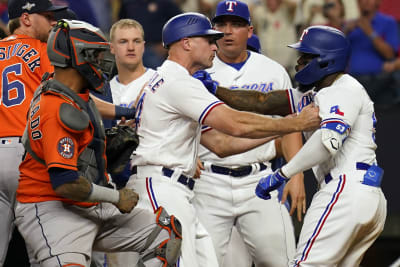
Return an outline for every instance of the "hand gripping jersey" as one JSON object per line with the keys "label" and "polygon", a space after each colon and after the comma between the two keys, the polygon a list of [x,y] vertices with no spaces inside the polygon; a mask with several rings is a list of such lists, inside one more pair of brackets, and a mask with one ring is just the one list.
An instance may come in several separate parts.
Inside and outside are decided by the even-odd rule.
{"label": "hand gripping jersey", "polygon": [[24,145],[28,153],[20,166],[20,181],[17,193],[17,201],[22,202],[37,202],[53,200],[59,200],[78,205],[93,205],[93,203],[76,202],[57,195],[52,188],[48,172],[49,168],[56,167],[65,169],[76,170],[81,175],[93,182],[102,185],[107,184],[108,176],[105,171],[106,161],[104,152],[105,148],[105,136],[101,118],[88,92],[79,96],[62,84],[54,80],[48,80],[36,92],[30,109],[28,121],[23,138]]}
{"label": "hand gripping jersey", "polygon": [[0,69],[2,77],[0,81],[0,122],[2,122],[2,126],[0,129],[0,137],[11,136],[22,136],[26,123],[26,114],[34,92],[39,85],[43,75],[47,72],[51,73],[53,70],[47,55],[47,44],[28,36],[22,35],[12,35],[4,39],[0,40]]}
{"label": "hand gripping jersey", "polygon": [[[224,158],[220,158],[201,145],[199,156],[205,167],[196,183],[194,205],[201,221],[212,238],[220,266],[226,266],[227,250],[234,223],[246,245],[245,253],[249,252],[256,266],[285,266],[295,251],[295,241],[293,227],[289,213],[284,205],[280,204],[276,192],[271,201],[265,201],[254,197],[254,190],[258,181],[261,177],[273,173],[269,161],[276,157],[275,142],[272,141],[246,152]],[[268,92],[274,90],[291,88],[291,81],[285,69],[276,62],[260,54],[249,52],[247,60],[239,70],[215,57],[212,68],[207,70],[210,74],[213,80],[217,81],[219,85],[234,90],[253,90],[261,92]],[[211,128],[203,127],[203,133]],[[232,267],[240,267],[236,261]]]}
{"label": "hand gripping jersey", "polygon": [[[248,51],[249,55],[247,60],[242,67],[238,70],[222,61],[216,56],[213,62],[213,66],[207,70],[210,74],[213,80],[217,81],[219,85],[234,90],[252,90],[266,93],[273,90],[282,89],[287,89],[292,87],[290,78],[284,68],[276,62],[260,54]],[[230,156],[225,158],[221,158],[202,146],[200,147],[199,156],[203,161],[210,161],[216,164],[227,166],[237,166],[248,165],[257,162],[264,162],[272,160],[275,156],[275,149],[274,142],[270,142],[241,154]],[[203,127],[202,132],[206,131],[210,128]]]}

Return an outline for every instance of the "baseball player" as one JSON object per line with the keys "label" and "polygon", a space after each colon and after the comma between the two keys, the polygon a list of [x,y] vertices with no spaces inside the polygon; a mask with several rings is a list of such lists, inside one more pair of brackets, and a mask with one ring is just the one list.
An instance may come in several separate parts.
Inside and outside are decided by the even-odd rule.
{"label": "baseball player", "polygon": [[54,79],[46,80],[35,93],[28,114],[28,121],[22,140],[27,153],[20,167],[20,177],[17,193],[17,201],[15,209],[16,218],[15,222],[28,245],[33,249],[35,257],[41,266],[88,266],[92,249],[102,251],[134,251],[141,252],[141,266],[174,266],[180,253],[180,245],[182,240],[180,223],[174,216],[170,216],[161,208],[153,214],[145,210],[134,208],[138,200],[138,195],[130,189],[115,190],[106,186],[108,182],[105,155],[105,135],[100,115],[89,94],[89,90],[101,90],[104,84],[104,76],[111,73],[113,62],[108,43],[103,33],[97,28],[87,23],[73,20],[60,20],[50,33],[47,49],[50,61],[55,67]]}
{"label": "baseball player", "polygon": [[[4,77],[0,81],[0,121],[2,125],[0,132],[0,159],[3,164],[0,173],[0,236],[0,266],[3,265],[7,251],[9,240],[13,230],[13,223],[14,217],[12,212],[15,201],[15,193],[18,183],[18,166],[21,161],[24,151],[20,140],[26,124],[26,116],[33,93],[39,85],[43,75],[47,72],[52,73],[54,69],[51,65],[46,52],[46,43],[50,29],[56,22],[53,14],[64,10],[68,7],[52,5],[49,0],[8,0],[8,8],[10,36],[0,41],[0,69]],[[102,115],[111,118],[124,116],[131,117],[135,115],[132,110],[119,107],[111,107],[99,100],[95,99],[101,110]]]}
{"label": "baseball player", "polygon": [[10,36],[0,41],[0,69],[3,77],[0,83],[0,120],[1,124],[0,131],[0,160],[2,164],[0,172],[0,266],[3,266],[12,232],[14,227],[13,222],[14,218],[13,211],[15,200],[15,194],[18,184],[18,166],[21,161],[24,150],[20,140],[25,127],[27,111],[34,92],[38,86],[44,73],[54,71],[46,54],[46,47],[47,35],[55,21],[52,17],[54,12],[68,7],[53,6],[49,1],[30,1],[10,0],[8,6]]}
{"label": "baseball player", "polygon": [[[217,253],[219,264],[223,266],[224,258],[226,254],[233,226],[236,226],[250,253],[256,266],[286,266],[295,251],[295,243],[294,230],[288,210],[281,203],[276,193],[273,200],[267,203],[254,197],[254,189],[259,179],[273,172],[270,161],[277,156],[278,143],[270,142],[245,153],[223,158],[219,157],[202,146],[198,154],[205,167],[195,189],[195,206],[202,222],[211,236]],[[219,85],[232,89],[248,90],[266,92],[282,88],[292,88],[289,76],[281,65],[262,55],[247,50],[247,40],[252,34],[252,29],[249,10],[247,5],[240,1],[229,1],[219,1],[213,21],[215,29],[224,32],[224,37],[217,41],[219,47],[212,68],[206,70]],[[292,213],[297,207],[300,215],[305,205],[305,197],[303,181],[303,175],[297,175],[288,186],[285,195],[290,190],[293,201]],[[296,133],[282,138],[282,145],[285,156],[289,159],[299,150],[302,144],[301,133]],[[215,129],[204,127],[201,134],[207,134]],[[267,225],[261,229],[260,224]]]}
{"label": "baseball player", "polygon": [[[334,28],[326,26],[313,26],[304,30],[299,42],[290,46],[301,53],[297,62],[295,79],[301,84],[302,90],[312,89],[306,95],[318,106],[322,121],[319,129],[306,133],[307,142],[294,158],[275,172],[260,180],[256,190],[257,196],[266,199],[270,199],[270,193],[295,173],[312,168],[320,187],[314,197],[305,217],[297,247],[297,251],[290,266],[359,266],[364,254],[383,229],[386,216],[386,200],[380,187],[383,171],[377,164],[375,152],[376,147],[375,138],[376,119],[372,102],[362,85],[350,75],[344,73],[350,53],[350,44],[342,32]],[[301,101],[299,105],[300,109],[310,101]]]}
{"label": "baseball player", "polygon": [[[137,108],[137,124],[140,141],[132,163],[137,166],[137,177],[132,185],[141,197],[137,206],[155,210],[161,205],[168,211],[175,214],[182,224],[182,233],[184,237],[182,244],[182,255],[180,264],[193,267],[202,266],[218,266],[212,243],[206,231],[198,219],[197,213],[192,204],[194,196],[193,189],[196,183],[192,177],[195,172],[198,146],[199,142],[221,156],[245,151],[268,141],[270,135],[283,134],[305,128],[313,128],[316,122],[319,126],[319,118],[314,117],[315,107],[306,108],[299,116],[275,119],[260,115],[235,110],[228,107],[208,92],[201,82],[191,76],[197,70],[211,67],[217,46],[215,41],[222,37],[223,33],[213,30],[208,18],[198,13],[184,13],[170,19],[163,27],[163,44],[168,50],[168,58],[152,77],[141,95]],[[203,123],[219,130],[204,136],[200,134]]]}
{"label": "baseball player", "polygon": [[[131,108],[135,106],[135,102],[140,92],[144,85],[151,77],[155,72],[153,69],[144,67],[142,59],[145,45],[143,28],[140,23],[132,19],[122,19],[113,24],[110,30],[111,48],[111,53],[115,55],[115,59],[118,73],[110,82],[113,99],[114,104]],[[108,254],[108,264],[110,267],[115,266],[134,266],[138,259],[138,253],[118,253]],[[128,181],[127,187],[133,189]]]}

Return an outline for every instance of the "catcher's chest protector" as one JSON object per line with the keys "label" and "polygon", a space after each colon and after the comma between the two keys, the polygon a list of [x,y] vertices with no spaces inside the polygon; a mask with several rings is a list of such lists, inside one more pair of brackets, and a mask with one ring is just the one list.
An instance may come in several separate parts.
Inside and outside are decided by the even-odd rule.
{"label": "catcher's chest protector", "polygon": [[[75,131],[81,131],[89,127],[89,122],[91,122],[94,129],[93,139],[91,142],[78,157],[78,164],[77,164],[79,175],[83,176],[90,181],[99,185],[106,185],[108,182],[105,173],[105,167],[106,165],[104,157],[105,143],[105,132],[101,117],[92,99],[86,102],[70,89],[62,84],[55,80],[48,80],[36,91],[30,107],[32,109],[39,100],[42,93],[52,93],[58,95],[62,95],[78,105],[82,109],[80,110],[71,105],[66,103],[61,105],[59,110],[60,118],[64,125]],[[23,138],[23,144],[26,150],[31,154],[33,158],[43,164],[45,164],[44,160],[38,157],[32,150],[30,146],[27,129],[26,127]]]}

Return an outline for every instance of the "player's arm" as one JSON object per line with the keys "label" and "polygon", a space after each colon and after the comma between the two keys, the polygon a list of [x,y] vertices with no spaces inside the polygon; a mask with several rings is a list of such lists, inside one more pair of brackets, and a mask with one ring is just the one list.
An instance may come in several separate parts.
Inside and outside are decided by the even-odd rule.
{"label": "player's arm", "polygon": [[295,116],[289,116],[282,118],[273,118],[253,113],[234,110],[226,105],[222,104],[214,107],[209,112],[202,123],[220,131],[226,134],[238,137],[255,138],[262,138],[270,136],[287,134],[292,132],[313,130],[319,127],[320,121],[318,113],[318,108],[311,105],[305,107],[299,115]]}
{"label": "player's arm", "polygon": [[200,143],[221,158],[236,154],[245,152],[258,146],[268,142],[279,136],[274,136],[258,139],[240,138],[231,136],[218,131],[214,129],[210,129],[202,133]]}
{"label": "player's arm", "polygon": [[116,190],[102,186],[100,186],[90,182],[84,177],[79,175],[77,171],[54,167],[49,169],[50,179],[53,189],[58,195],[71,200],[89,202],[97,203],[98,202],[106,202],[114,204],[122,213],[129,212],[136,206],[139,196],[132,190],[124,188],[120,190]]}
{"label": "player's arm", "polygon": [[91,97],[95,103],[98,110],[102,117],[106,119],[120,119],[123,117],[128,120],[129,119],[133,119],[135,116],[135,109],[133,108],[128,108],[119,106],[103,100],[91,94]]}
{"label": "player's arm", "polygon": [[256,195],[261,198],[266,199],[270,199],[270,192],[276,189],[284,182],[292,176],[301,171],[307,170],[323,162],[336,155],[336,154],[341,148],[344,141],[348,135],[349,126],[336,122],[331,122],[333,123],[326,124],[320,129],[316,131],[312,135],[296,155],[286,164],[281,168],[277,170],[273,173],[261,179],[260,180],[256,188]]}
{"label": "player's arm", "polygon": [[274,90],[268,93],[264,93],[256,91],[246,90],[231,90],[224,87],[218,86],[216,92],[217,97],[228,105],[238,110],[254,112],[261,114],[268,115],[278,115],[285,116],[292,113],[290,106],[290,102],[288,98],[288,90]]}
{"label": "player's arm", "polygon": [[[305,214],[306,208],[306,196],[304,184],[304,176],[303,172],[299,172],[291,177],[291,178],[284,188],[282,196],[282,204],[286,201],[288,195],[290,196],[291,200],[290,214],[292,215],[297,208],[297,218],[300,222],[302,218],[302,214]],[[287,163],[292,159],[301,148],[303,144],[302,137],[301,133],[292,133],[282,137],[281,148],[284,157]]]}
{"label": "player's arm", "polygon": [[213,81],[209,73],[203,70],[200,70],[193,74],[193,77],[201,81],[208,90],[211,93],[215,95],[221,100],[233,108],[238,110],[255,112],[260,114],[269,115],[279,115],[284,116],[293,113],[290,100],[291,90],[276,90],[266,93],[248,90],[232,90],[219,86],[217,82]]}

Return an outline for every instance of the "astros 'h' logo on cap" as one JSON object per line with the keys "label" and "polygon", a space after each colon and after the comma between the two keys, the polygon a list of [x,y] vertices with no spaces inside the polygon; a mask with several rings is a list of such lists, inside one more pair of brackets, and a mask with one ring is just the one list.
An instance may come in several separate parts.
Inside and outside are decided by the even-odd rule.
{"label": "astros 'h' logo on cap", "polygon": [[238,6],[237,5],[237,2],[235,1],[227,1],[225,2],[226,8],[226,10],[230,12],[234,12],[234,7]]}

